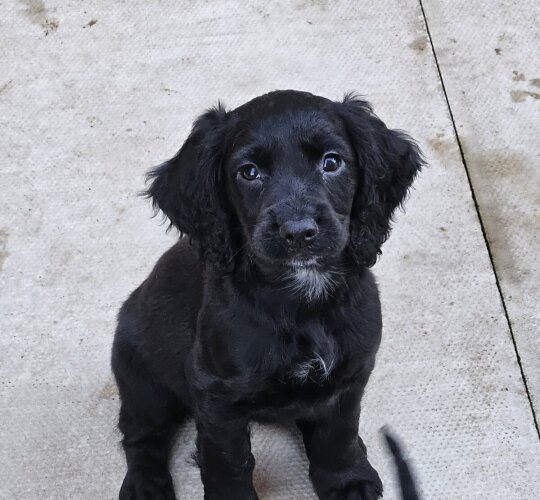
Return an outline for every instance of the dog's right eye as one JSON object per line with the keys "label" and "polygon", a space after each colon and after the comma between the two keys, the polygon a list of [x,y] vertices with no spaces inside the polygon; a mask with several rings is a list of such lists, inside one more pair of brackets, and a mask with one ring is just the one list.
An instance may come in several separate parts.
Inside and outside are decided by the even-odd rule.
{"label": "dog's right eye", "polygon": [[239,172],[245,179],[251,181],[260,178],[260,174],[258,168],[253,164],[246,164],[241,167]]}

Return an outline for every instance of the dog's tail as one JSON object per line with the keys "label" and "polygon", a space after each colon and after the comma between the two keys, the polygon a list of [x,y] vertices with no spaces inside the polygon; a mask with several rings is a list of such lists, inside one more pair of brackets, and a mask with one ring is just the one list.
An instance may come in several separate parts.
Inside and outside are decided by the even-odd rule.
{"label": "dog's tail", "polygon": [[398,474],[403,500],[420,500],[420,496],[418,493],[414,479],[409,465],[404,457],[401,446],[397,439],[390,434],[386,426],[381,429],[381,431],[384,436],[389,449],[392,453]]}

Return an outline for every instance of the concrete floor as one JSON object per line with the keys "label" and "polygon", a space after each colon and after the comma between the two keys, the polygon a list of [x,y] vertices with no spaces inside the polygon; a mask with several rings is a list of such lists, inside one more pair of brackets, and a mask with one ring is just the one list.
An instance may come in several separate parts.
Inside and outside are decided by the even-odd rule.
{"label": "concrete floor", "polygon": [[[302,0],[262,2],[144,1],[0,0],[0,144],[2,149],[0,208],[0,308],[2,316],[0,343],[0,499],[114,499],[125,470],[115,425],[119,398],[108,366],[116,309],[173,240],[151,215],[149,204],[135,194],[143,188],[144,171],[176,152],[195,115],[221,98],[231,107],[275,88],[298,88],[338,99],[347,90],[361,91],[390,126],[406,129],[422,146],[432,166],[421,176],[375,270],[380,283],[385,317],[385,335],[377,366],[366,396],[361,427],[373,461],[384,479],[387,499],[399,499],[388,457],[376,430],[388,423],[406,443],[426,499],[536,499],[540,490],[540,442],[532,408],[540,412],[539,265],[540,148],[537,136],[540,119],[540,71],[538,67],[540,3],[532,1],[444,0],[318,1]],[[257,426],[252,441],[257,464],[255,482],[262,499],[307,499],[313,496],[298,435],[288,430]],[[195,430],[188,424],[180,434],[172,466],[179,499],[202,499],[198,470],[189,464]]]}

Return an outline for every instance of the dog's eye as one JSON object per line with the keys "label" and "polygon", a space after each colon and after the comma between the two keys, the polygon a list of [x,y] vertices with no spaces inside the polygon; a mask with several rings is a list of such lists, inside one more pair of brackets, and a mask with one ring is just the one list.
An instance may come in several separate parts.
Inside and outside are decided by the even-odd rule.
{"label": "dog's eye", "polygon": [[240,170],[241,175],[247,180],[251,181],[261,177],[258,168],[253,164],[246,164],[241,167]]}
{"label": "dog's eye", "polygon": [[326,172],[333,172],[339,169],[342,163],[341,157],[335,153],[327,153],[323,159],[323,170]]}

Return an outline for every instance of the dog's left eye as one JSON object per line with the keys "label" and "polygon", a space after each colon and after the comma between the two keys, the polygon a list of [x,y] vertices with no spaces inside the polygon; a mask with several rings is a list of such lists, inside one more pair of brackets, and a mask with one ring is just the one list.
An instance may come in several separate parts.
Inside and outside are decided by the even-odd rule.
{"label": "dog's left eye", "polygon": [[246,164],[241,167],[239,173],[247,180],[254,180],[261,177],[258,168],[253,164]]}
{"label": "dog's left eye", "polygon": [[341,157],[335,153],[327,153],[323,159],[323,170],[326,172],[334,172],[339,169],[342,163]]}

